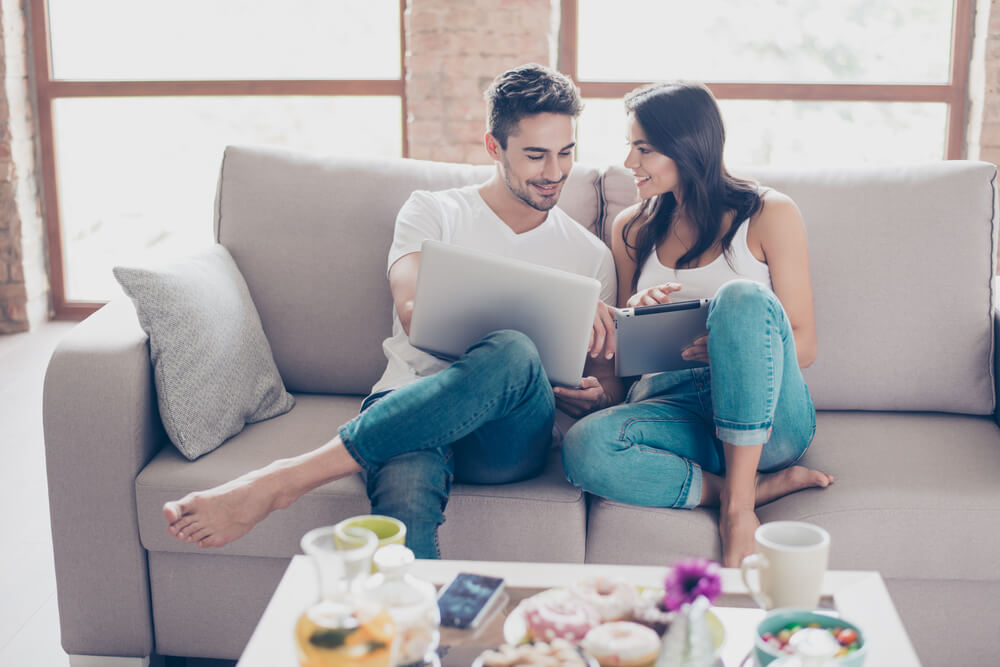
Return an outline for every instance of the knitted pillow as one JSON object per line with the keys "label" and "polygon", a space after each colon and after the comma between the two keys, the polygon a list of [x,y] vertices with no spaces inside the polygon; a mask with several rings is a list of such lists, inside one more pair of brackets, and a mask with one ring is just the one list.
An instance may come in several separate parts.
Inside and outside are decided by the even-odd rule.
{"label": "knitted pillow", "polygon": [[294,398],[285,390],[248,289],[235,261],[223,246],[217,245],[205,251],[158,269],[115,267],[113,273],[135,306],[140,324],[148,336],[161,419],[170,440],[190,461],[216,448],[247,425],[288,412],[294,406]]}

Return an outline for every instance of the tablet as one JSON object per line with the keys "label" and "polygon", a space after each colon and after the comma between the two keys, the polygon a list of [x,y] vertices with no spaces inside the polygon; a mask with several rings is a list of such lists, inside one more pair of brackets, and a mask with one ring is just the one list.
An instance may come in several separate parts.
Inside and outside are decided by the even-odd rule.
{"label": "tablet", "polygon": [[625,377],[674,370],[706,366],[703,362],[682,359],[682,351],[707,332],[708,299],[698,299],[664,304],[615,310],[613,314],[616,332],[616,346],[615,365],[616,375]]}
{"label": "tablet", "polygon": [[412,318],[409,331],[409,341],[413,346],[447,360],[456,359],[488,333],[512,328],[525,334],[534,342],[550,384],[577,388],[581,381],[601,285],[597,279],[528,262],[432,240],[422,242]]}

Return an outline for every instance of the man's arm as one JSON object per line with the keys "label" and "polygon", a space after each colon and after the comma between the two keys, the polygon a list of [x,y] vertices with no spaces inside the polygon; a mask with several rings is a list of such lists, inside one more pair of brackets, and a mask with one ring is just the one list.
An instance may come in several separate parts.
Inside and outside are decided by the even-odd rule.
{"label": "man's arm", "polygon": [[414,252],[403,256],[394,262],[389,271],[389,280],[395,308],[404,332],[409,336],[409,329],[412,316],[417,276],[419,270],[420,252]]}
{"label": "man's arm", "polygon": [[585,375],[579,388],[553,387],[557,407],[570,416],[578,418],[594,411],[620,403],[624,397],[624,388],[620,378],[614,374],[614,361],[601,357],[593,358],[589,356],[584,371]]}

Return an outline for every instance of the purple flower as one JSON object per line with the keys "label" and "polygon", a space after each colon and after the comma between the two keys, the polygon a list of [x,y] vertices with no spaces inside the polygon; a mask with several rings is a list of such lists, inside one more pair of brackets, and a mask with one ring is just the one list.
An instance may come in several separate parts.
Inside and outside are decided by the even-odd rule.
{"label": "purple flower", "polygon": [[665,581],[665,595],[663,601],[663,605],[666,610],[675,611],[681,608],[683,604],[692,602],[700,596],[705,596],[711,604],[721,593],[720,564],[704,558],[689,558],[677,562],[667,575]]}

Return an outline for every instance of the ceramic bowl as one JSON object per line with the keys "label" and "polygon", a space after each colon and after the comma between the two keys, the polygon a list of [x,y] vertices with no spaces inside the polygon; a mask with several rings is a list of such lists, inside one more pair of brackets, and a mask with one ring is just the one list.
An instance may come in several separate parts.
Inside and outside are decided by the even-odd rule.
{"label": "ceramic bowl", "polygon": [[851,628],[857,633],[860,643],[860,648],[852,654],[834,660],[837,667],[860,667],[864,663],[867,653],[866,637],[858,626],[840,617],[836,613],[819,610],[781,608],[769,612],[758,626],[754,640],[754,652],[757,662],[761,667],[765,667],[777,659],[789,655],[765,643],[761,635],[768,633],[777,635],[779,631],[791,625],[806,627],[812,624],[817,624],[822,628]]}

